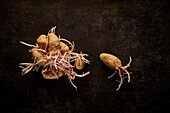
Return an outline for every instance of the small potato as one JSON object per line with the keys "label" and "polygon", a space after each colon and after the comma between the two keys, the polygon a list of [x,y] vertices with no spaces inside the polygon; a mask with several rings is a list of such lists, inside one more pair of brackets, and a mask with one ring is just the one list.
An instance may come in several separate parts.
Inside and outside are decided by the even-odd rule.
{"label": "small potato", "polygon": [[[122,67],[122,64],[120,59],[113,55],[105,53],[101,53],[103,54],[100,54],[100,58],[105,64],[106,65],[110,68],[112,69],[116,69],[114,68],[116,67]],[[116,66],[115,65],[116,63]]]}
{"label": "small potato", "polygon": [[78,70],[82,70],[84,68],[85,64],[85,63],[82,59],[80,64],[80,59],[78,59],[75,61],[75,65]]}
{"label": "small potato", "polygon": [[56,72],[57,76],[51,71],[48,71],[43,73],[43,77],[46,79],[58,79],[58,77],[60,77],[64,75],[64,72],[62,70],[58,69],[59,70],[55,70],[55,74]]}
{"label": "small potato", "polygon": [[[64,49],[60,51],[63,53],[69,51],[69,47],[65,44],[66,43],[60,42],[60,47],[62,48]],[[63,47],[64,47],[65,48],[63,48]]]}
{"label": "small potato", "polygon": [[46,35],[42,34],[42,36],[41,34],[37,40],[37,44],[43,49],[45,49],[47,43],[47,39]]}
{"label": "small potato", "polygon": [[[38,58],[37,61],[42,60],[44,60],[45,59],[43,55],[38,51],[34,49],[31,49],[31,54],[34,59],[37,57]],[[37,65],[44,65],[45,63],[45,61],[41,62]]]}
{"label": "small potato", "polygon": [[54,33],[50,33],[49,35],[48,33],[48,38],[49,48],[48,49],[50,54],[55,55],[56,53],[60,48],[60,41],[56,35]]}
{"label": "small potato", "polygon": [[57,76],[52,73],[54,72],[48,71],[43,73],[43,77],[46,79],[57,79],[58,77]]}

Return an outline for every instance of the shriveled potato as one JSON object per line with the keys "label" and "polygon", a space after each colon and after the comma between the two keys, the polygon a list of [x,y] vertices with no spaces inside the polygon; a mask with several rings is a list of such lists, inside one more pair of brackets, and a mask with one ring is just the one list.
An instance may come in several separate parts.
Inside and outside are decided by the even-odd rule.
{"label": "shriveled potato", "polygon": [[[60,42],[60,47],[62,48],[64,49],[60,51],[63,53],[69,51],[69,47],[65,44],[66,43]],[[63,48],[63,47],[64,47],[65,48]]]}
{"label": "shriveled potato", "polygon": [[80,64],[80,59],[77,59],[75,62],[76,69],[81,70],[84,68],[85,64],[85,63],[82,59]]}
{"label": "shriveled potato", "polygon": [[49,48],[48,49],[50,54],[55,55],[56,53],[60,48],[60,41],[56,35],[54,33],[50,33],[49,35],[48,33],[48,38]]}
{"label": "shriveled potato", "polygon": [[[37,61],[42,60],[44,60],[45,59],[43,55],[38,51],[34,49],[31,49],[31,54],[33,58],[36,58],[37,56]],[[37,65],[43,65],[47,62],[44,61],[42,62],[41,62]]]}
{"label": "shriveled potato", "polygon": [[42,36],[41,34],[37,40],[37,44],[43,49],[45,49],[47,43],[47,39],[46,35],[42,34]]}
{"label": "shriveled potato", "polygon": [[[100,53],[100,59],[104,62],[105,66],[106,64],[109,68],[114,69],[116,68],[114,67],[122,67],[122,64],[120,59],[113,55],[106,53],[102,53],[101,55]],[[116,66],[115,65],[116,63]]]}

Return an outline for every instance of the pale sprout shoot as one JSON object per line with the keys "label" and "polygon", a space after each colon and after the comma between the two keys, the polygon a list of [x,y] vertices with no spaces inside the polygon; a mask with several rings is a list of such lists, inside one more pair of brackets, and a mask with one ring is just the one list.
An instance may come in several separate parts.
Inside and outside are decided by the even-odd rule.
{"label": "pale sprout shoot", "polygon": [[[55,28],[57,27],[53,27],[48,33],[45,39],[42,40],[44,41],[43,43],[39,43],[35,45],[30,44],[20,41],[20,43],[21,43],[32,48],[30,51],[32,54],[34,61],[33,63],[21,63],[19,64],[22,69],[22,75],[26,74],[32,70],[34,70],[38,71],[38,70],[41,66],[42,68],[41,72],[44,78],[49,79],[57,79],[63,75],[67,75],[68,78],[73,87],[77,90],[77,88],[72,81],[73,79],[74,81],[75,77],[84,77],[91,73],[89,72],[87,72],[81,75],[77,74],[74,70],[75,67],[73,63],[74,62],[78,59],[82,62],[89,64],[90,64],[90,61],[85,58],[89,54],[83,54],[82,52],[78,53],[74,52],[74,49],[75,45],[73,41],[71,44],[71,42],[59,36],[59,39],[55,34]],[[61,42],[63,46],[61,48],[60,44]],[[49,38],[48,36],[50,35],[51,37]],[[55,44],[59,43],[58,45]],[[53,41],[54,39],[54,43]]]}

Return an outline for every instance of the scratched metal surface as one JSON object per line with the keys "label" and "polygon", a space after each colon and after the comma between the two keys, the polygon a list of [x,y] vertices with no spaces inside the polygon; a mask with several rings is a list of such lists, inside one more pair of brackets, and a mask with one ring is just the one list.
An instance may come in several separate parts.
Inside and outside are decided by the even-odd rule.
{"label": "scratched metal surface", "polygon": [[[13,0],[9,1],[3,1],[0,5],[0,25],[0,43],[0,93],[1,113],[88,113],[101,112],[110,113],[143,113],[168,112],[166,105],[170,105],[170,100],[168,91],[170,87],[169,84],[170,80],[169,75],[169,42],[169,21],[170,19],[167,1],[151,1],[147,0],[141,1],[128,1],[124,2],[107,0],[81,0],[48,0],[37,1],[31,0]],[[74,41],[76,45],[76,51],[82,51],[89,54],[88,58],[91,62],[91,66],[87,65],[84,70],[85,71],[90,70],[91,74],[89,76],[82,78],[77,78],[73,81],[78,87],[78,91],[75,91],[65,75],[58,80],[45,80],[40,73],[35,72],[31,72],[24,76],[20,75],[21,69],[17,67],[20,62],[32,62],[31,57],[28,51],[29,47],[24,46],[18,43],[21,40],[33,44],[40,34],[46,34],[53,26],[57,26],[56,33],[71,41]],[[131,76],[131,82],[128,84],[126,79],[120,90],[116,92],[115,90],[119,84],[114,80],[119,79],[118,74],[109,80],[106,78],[114,72],[114,71],[106,67],[100,60],[98,56],[103,52],[107,52],[118,56],[122,61],[124,66],[129,61],[128,57],[132,56],[133,61],[130,68],[128,70],[133,73]]]}

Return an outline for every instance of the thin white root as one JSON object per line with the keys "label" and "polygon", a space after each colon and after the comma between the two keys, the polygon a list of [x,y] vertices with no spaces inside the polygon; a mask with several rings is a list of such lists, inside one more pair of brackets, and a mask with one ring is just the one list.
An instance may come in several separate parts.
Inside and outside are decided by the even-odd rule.
{"label": "thin white root", "polygon": [[131,55],[130,58],[129,56],[130,60],[128,64],[130,65],[132,61]]}
{"label": "thin white root", "polygon": [[[117,82],[122,82],[119,80],[114,80]],[[124,79],[123,80],[127,78],[127,76],[122,78]]]}
{"label": "thin white root", "polygon": [[123,83],[123,79],[124,78],[120,77],[121,80],[119,85],[117,89],[115,90],[118,91]]}
{"label": "thin white root", "polygon": [[23,66],[19,66],[21,68],[25,68]]}
{"label": "thin white root", "polygon": [[76,74],[77,77],[84,77],[90,74],[89,70],[88,72],[84,73],[86,74],[80,75]]}
{"label": "thin white root", "polygon": [[77,92],[77,86],[75,85],[74,84],[71,79],[70,80],[69,78],[70,82]]}
{"label": "thin white root", "polygon": [[130,60],[129,62],[126,66],[122,66],[123,69],[125,69],[131,66],[130,65],[132,61],[131,55],[130,58],[129,56]]}
{"label": "thin white root", "polygon": [[32,47],[37,47],[37,46],[30,44],[28,44],[22,41],[19,41],[21,44]]}
{"label": "thin white root", "polygon": [[21,72],[22,75],[26,74],[30,71],[32,70],[33,66],[34,65],[30,65],[27,67],[22,69],[22,74]]}
{"label": "thin white root", "polygon": [[26,65],[26,66],[31,64],[33,63],[19,63],[19,65]]}
{"label": "thin white root", "polygon": [[56,27],[57,26],[52,27],[50,31],[47,33],[54,33],[55,35],[55,31]]}
{"label": "thin white root", "polygon": [[113,74],[108,77],[108,79],[109,79],[115,75],[117,71],[116,70]]}
{"label": "thin white root", "polygon": [[130,82],[130,76],[129,72],[125,69],[123,70],[127,73],[128,77],[128,82]]}
{"label": "thin white root", "polygon": [[123,83],[123,79],[121,74],[121,70],[119,69],[117,70],[119,70],[120,82],[120,83],[117,89],[115,90],[118,91]]}

